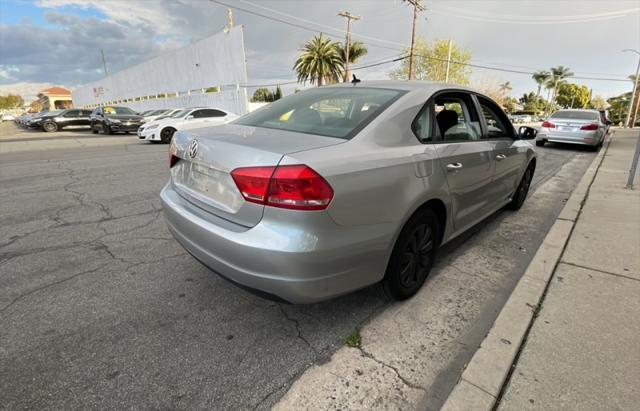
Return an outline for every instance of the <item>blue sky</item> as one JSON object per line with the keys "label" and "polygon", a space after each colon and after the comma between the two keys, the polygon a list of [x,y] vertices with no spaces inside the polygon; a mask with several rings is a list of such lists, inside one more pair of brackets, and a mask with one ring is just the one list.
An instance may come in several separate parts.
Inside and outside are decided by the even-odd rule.
{"label": "blue sky", "polygon": [[[104,48],[110,72],[115,72],[219,31],[225,26],[227,15],[226,8],[206,0],[105,0],[89,2],[84,0],[0,0],[0,92],[17,91],[26,85],[53,84],[73,87],[98,79],[102,74],[99,50]],[[619,52],[626,47],[640,50],[640,12],[640,0],[508,0],[483,1],[479,0],[424,0],[427,10],[418,21],[418,35],[429,40],[437,38],[451,39],[458,45],[471,51],[475,63],[527,70],[546,69],[563,64],[580,76],[623,78],[636,70],[637,55]],[[289,0],[224,0],[238,6],[322,30],[344,29],[345,21],[335,14],[344,8],[363,17],[353,25],[354,38],[374,38],[362,63],[376,62],[399,54],[398,45],[409,44],[412,10],[401,0],[325,0],[321,1]],[[234,11],[236,23],[245,25],[245,45],[250,83],[270,83],[290,81],[295,78],[292,68],[300,46],[314,34],[241,11]],[[536,88],[529,75],[473,69],[473,85],[494,84],[509,81],[513,84],[512,96],[518,96]],[[606,97],[628,91],[631,82],[575,80]],[[360,77],[375,79],[386,78],[393,65],[384,65],[360,71]],[[596,20],[574,23],[567,20],[595,15]],[[610,19],[609,14],[632,10]],[[322,26],[305,23],[298,19],[304,19]],[[395,44],[396,49],[381,46]],[[284,92],[294,90],[291,85]]]}

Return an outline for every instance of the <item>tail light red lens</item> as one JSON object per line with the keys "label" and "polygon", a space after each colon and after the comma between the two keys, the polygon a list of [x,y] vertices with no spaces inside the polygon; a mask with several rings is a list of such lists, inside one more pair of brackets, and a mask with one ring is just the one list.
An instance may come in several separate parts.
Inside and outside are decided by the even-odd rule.
{"label": "tail light red lens", "polygon": [[239,168],[232,171],[231,175],[238,188],[246,200],[252,202],[260,204],[265,204],[265,202],[269,186],[269,182],[276,166],[269,166],[267,167],[253,167]]}
{"label": "tail light red lens", "polygon": [[589,131],[594,131],[598,129],[598,124],[589,124],[581,127],[580,130]]}
{"label": "tail light red lens", "polygon": [[333,197],[333,190],[326,180],[314,170],[305,165],[285,165],[269,167],[253,167],[239,168],[232,171],[231,175],[246,201],[275,207],[299,210],[321,210],[327,208]]}
{"label": "tail light red lens", "polygon": [[172,168],[180,159],[180,158],[176,156],[172,153],[169,153],[169,168]]}
{"label": "tail light red lens", "polygon": [[542,124],[542,127],[547,128],[554,128],[557,126],[553,123],[548,121],[544,121]]}

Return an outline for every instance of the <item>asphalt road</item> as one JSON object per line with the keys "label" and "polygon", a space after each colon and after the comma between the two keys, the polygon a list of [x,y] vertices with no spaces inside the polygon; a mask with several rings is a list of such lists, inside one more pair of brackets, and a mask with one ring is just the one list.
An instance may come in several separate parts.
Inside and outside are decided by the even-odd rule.
{"label": "asphalt road", "polygon": [[[133,137],[113,137],[127,140],[120,145],[0,154],[0,386],[0,408],[73,409],[103,408],[222,409],[265,409],[275,403],[299,375],[312,364],[327,361],[349,334],[391,305],[378,285],[320,304],[297,306],[278,304],[253,295],[219,278],[182,250],[167,231],[157,195],[168,178],[166,146],[140,143]],[[533,190],[555,176],[561,189],[544,191],[535,210],[540,219],[517,229],[497,231],[510,212],[501,211],[443,250],[435,270],[455,264],[459,254],[474,247],[490,247],[497,256],[482,262],[503,271],[508,280],[491,286],[490,292],[470,293],[467,303],[482,311],[481,321],[465,322],[463,307],[452,305],[441,317],[456,315],[460,326],[472,329],[475,336],[484,335],[548,229],[546,221],[555,216],[595,154],[569,147],[550,146],[540,149]],[[447,392],[456,376],[442,372],[432,387],[435,392]],[[448,347],[447,359],[452,368],[465,356]]]}

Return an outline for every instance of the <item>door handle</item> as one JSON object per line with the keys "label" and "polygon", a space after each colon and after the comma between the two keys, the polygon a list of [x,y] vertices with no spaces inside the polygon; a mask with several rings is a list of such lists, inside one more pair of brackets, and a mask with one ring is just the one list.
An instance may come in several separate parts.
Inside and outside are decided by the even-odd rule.
{"label": "door handle", "polygon": [[449,170],[458,170],[464,167],[462,163],[449,163],[451,164],[447,164],[446,168]]}
{"label": "door handle", "polygon": [[496,156],[496,160],[500,161],[506,159],[507,156],[502,154]]}

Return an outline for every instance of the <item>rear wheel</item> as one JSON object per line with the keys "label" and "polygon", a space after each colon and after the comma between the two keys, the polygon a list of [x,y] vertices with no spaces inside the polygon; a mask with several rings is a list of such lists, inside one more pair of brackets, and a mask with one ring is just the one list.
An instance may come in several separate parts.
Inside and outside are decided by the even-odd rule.
{"label": "rear wheel", "polygon": [[536,146],[540,146],[541,147],[545,145],[545,140],[536,140]]}
{"label": "rear wheel", "polygon": [[440,225],[437,217],[431,209],[423,209],[414,214],[404,227],[394,247],[383,282],[384,289],[389,296],[396,300],[403,300],[412,296],[419,290],[431,271],[436,255],[440,240]]}
{"label": "rear wheel", "polygon": [[508,205],[508,208],[515,211],[520,209],[524,203],[526,199],[534,173],[535,167],[533,164],[530,164],[526,170],[518,187],[515,192],[511,201]]}
{"label": "rear wheel", "polygon": [[161,141],[166,144],[169,144],[176,130],[172,128],[167,128],[162,130],[161,135]]}
{"label": "rear wheel", "polygon": [[43,130],[46,132],[54,132],[58,131],[58,125],[54,122],[48,121],[50,122],[45,122],[43,125]]}

